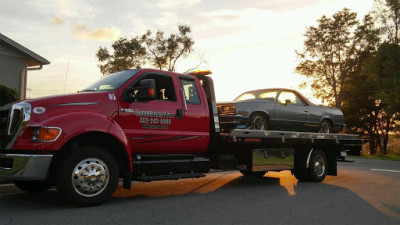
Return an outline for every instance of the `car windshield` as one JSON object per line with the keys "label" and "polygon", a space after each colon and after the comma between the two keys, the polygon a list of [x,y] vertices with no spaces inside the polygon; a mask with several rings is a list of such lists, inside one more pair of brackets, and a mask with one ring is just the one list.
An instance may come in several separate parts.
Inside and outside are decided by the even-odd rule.
{"label": "car windshield", "polygon": [[241,101],[258,100],[262,100],[275,101],[276,96],[278,92],[278,90],[259,90],[261,91],[256,91],[246,92],[240,95],[236,98],[235,97],[234,101]]}
{"label": "car windshield", "polygon": [[116,90],[118,89],[126,82],[138,72],[138,70],[126,70],[128,71],[124,71],[113,73],[102,78],[91,85],[87,87],[81,91],[79,92],[88,92],[103,91],[107,91]]}

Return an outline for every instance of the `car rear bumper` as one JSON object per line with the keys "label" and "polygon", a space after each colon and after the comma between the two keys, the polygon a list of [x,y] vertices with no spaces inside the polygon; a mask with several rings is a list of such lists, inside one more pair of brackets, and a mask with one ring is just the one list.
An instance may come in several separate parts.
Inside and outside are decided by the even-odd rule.
{"label": "car rear bumper", "polygon": [[332,133],[334,133],[345,132],[346,130],[346,124],[333,124],[332,127]]}
{"label": "car rear bumper", "polygon": [[233,129],[237,128],[237,126],[243,124],[243,116],[241,115],[220,115],[219,118],[220,127],[222,132],[228,132]]}
{"label": "car rear bumper", "polygon": [[47,176],[53,156],[48,154],[43,155],[41,154],[6,154],[0,153],[0,179],[9,180],[45,180]]}

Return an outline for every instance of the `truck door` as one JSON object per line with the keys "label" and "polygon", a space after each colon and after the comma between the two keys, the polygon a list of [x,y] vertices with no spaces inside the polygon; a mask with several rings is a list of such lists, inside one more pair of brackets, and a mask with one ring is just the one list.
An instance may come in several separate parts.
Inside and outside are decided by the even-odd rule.
{"label": "truck door", "polygon": [[134,100],[133,102],[121,101],[119,113],[119,124],[123,129],[128,139],[131,148],[134,154],[182,153],[185,149],[181,139],[185,139],[183,121],[183,107],[180,95],[180,88],[179,81],[170,75],[166,74],[149,73],[142,75],[131,84],[128,88],[132,88],[138,87],[141,80],[146,79],[154,79],[156,86],[155,94],[157,95],[155,100],[150,100],[142,101]]}
{"label": "truck door", "polygon": [[209,135],[210,123],[209,112],[205,95],[201,86],[200,82],[193,77],[189,76],[185,76],[181,75],[179,78],[181,86],[183,105],[183,109],[184,131],[186,139],[183,143],[190,152],[195,153],[199,153],[204,152],[207,148],[209,140]]}

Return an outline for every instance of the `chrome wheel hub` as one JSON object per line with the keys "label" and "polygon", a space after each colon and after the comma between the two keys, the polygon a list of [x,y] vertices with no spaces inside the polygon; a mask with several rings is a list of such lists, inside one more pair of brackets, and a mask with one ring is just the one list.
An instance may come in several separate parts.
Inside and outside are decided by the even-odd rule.
{"label": "chrome wheel hub", "polygon": [[265,122],[262,117],[256,116],[258,117],[255,117],[253,125],[254,127],[254,129],[259,130],[264,130]]}
{"label": "chrome wheel hub", "polygon": [[315,160],[314,167],[315,174],[320,177],[324,175],[326,167],[325,164],[324,160],[321,156],[317,156]]}
{"label": "chrome wheel hub", "polygon": [[94,158],[90,158],[80,161],[75,167],[72,174],[72,185],[76,192],[83,196],[87,197],[91,197],[99,194],[106,188],[109,181],[109,170],[106,164],[102,160]]}

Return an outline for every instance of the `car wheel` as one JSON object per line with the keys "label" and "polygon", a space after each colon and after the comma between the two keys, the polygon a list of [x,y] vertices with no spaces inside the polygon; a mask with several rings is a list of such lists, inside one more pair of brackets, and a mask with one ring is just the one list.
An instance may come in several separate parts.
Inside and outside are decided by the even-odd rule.
{"label": "car wheel", "polygon": [[97,205],[108,199],[114,192],[118,184],[119,176],[119,168],[117,162],[113,156],[103,149],[96,147],[89,146],[87,147],[83,147],[72,152],[59,164],[56,177],[56,186],[62,197],[67,201],[78,206],[88,206]]}
{"label": "car wheel", "polygon": [[14,184],[20,189],[27,192],[42,192],[46,191],[51,188],[52,185],[46,180],[42,181],[15,181]]}
{"label": "car wheel", "polygon": [[266,115],[262,113],[257,112],[253,114],[250,119],[250,129],[257,130],[266,130],[267,128],[267,117]]}
{"label": "car wheel", "polygon": [[320,127],[318,133],[331,133],[331,129],[332,129],[331,123],[327,120],[326,119],[321,122]]}

